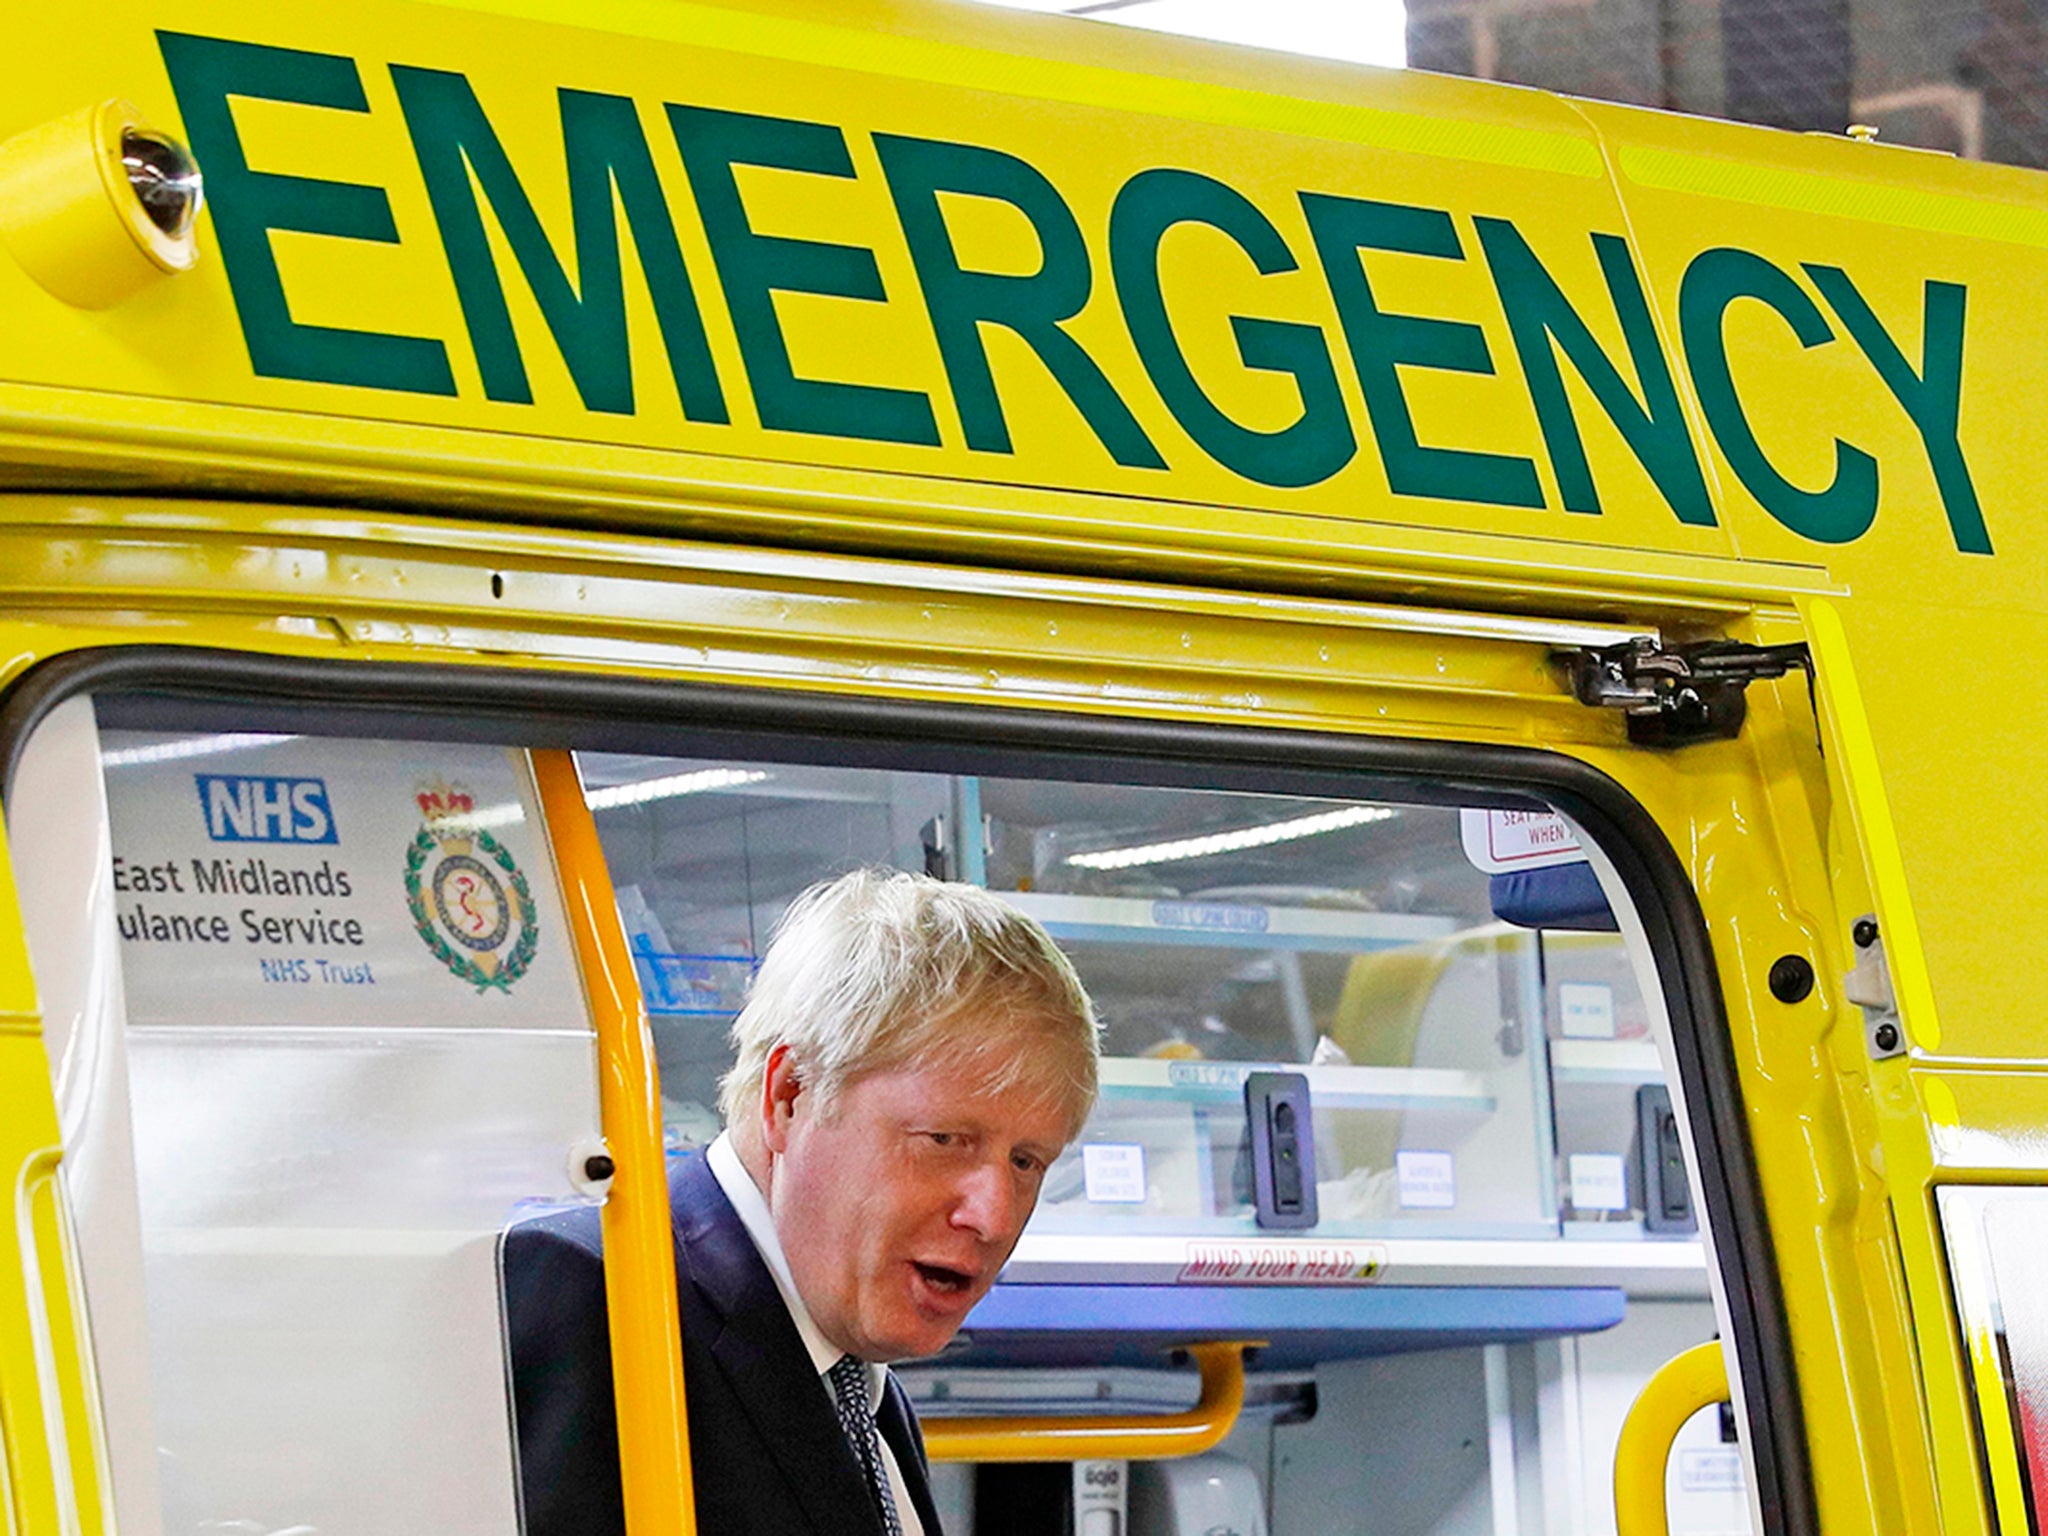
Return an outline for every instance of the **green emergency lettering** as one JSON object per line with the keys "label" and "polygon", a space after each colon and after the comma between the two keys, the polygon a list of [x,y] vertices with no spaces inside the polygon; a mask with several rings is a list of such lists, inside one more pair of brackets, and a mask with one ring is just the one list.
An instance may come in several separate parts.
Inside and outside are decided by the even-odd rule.
{"label": "green emergency lettering", "polygon": [[[984,452],[1013,453],[1010,430],[994,382],[980,328],[986,324],[1010,330],[1032,349],[1118,464],[1163,470],[1166,463],[1098,365],[1064,327],[1090,299],[1093,278],[1087,247],[1073,213],[1052,183],[1030,163],[1002,151],[956,143],[877,133],[875,139],[970,448]],[[971,270],[962,266],[939,201],[940,193],[997,201],[1018,211],[1032,227],[1040,249],[1039,269],[1029,275]]]}
{"label": "green emergency lettering", "polygon": [[1803,267],[1911,419],[1927,454],[1958,551],[1986,554],[1993,552],[1976,491],[1958,439],[1966,296],[1963,285],[1929,280],[1924,284],[1921,370],[1916,373],[1859,291],[1841,268],[1809,263]]}
{"label": "green emergency lettering", "polygon": [[1695,257],[1682,277],[1679,301],[1680,330],[1687,360],[1707,421],[1736,475],[1764,509],[1787,528],[1819,543],[1850,543],[1868,530],[1876,514],[1879,484],[1878,465],[1870,454],[1836,438],[1834,478],[1826,488],[1810,492],[1791,483],[1767,459],[1746,417],[1732,380],[1726,346],[1725,320],[1728,309],[1739,298],[1763,303],[1782,317],[1805,349],[1832,341],[1835,336],[1817,306],[1786,272],[1753,252],[1717,247]]}
{"label": "green emergency lettering", "polygon": [[886,295],[872,251],[860,247],[763,235],[752,230],[733,172],[740,165],[851,179],[856,174],[841,130],[831,125],[669,103],[667,111],[692,184],[763,427],[816,434],[937,446],[940,440],[930,401],[918,391],[798,377],[794,372],[773,298],[778,291],[886,302]]}
{"label": "green emergency lettering", "polygon": [[1240,359],[1247,368],[1291,375],[1301,398],[1302,414],[1286,428],[1261,432],[1234,421],[1216,406],[1193,375],[1168,316],[1160,281],[1159,256],[1164,234],[1181,223],[1203,224],[1231,238],[1263,276],[1298,270],[1298,263],[1271,221],[1240,193],[1211,178],[1182,170],[1154,169],[1135,175],[1119,193],[1110,216],[1111,267],[1127,326],[1150,377],[1177,421],[1212,458],[1237,473],[1260,484],[1293,488],[1320,483],[1344,467],[1355,454],[1356,445],[1323,331],[1315,325],[1234,315],[1229,318]]}
{"label": "green emergency lettering", "polygon": [[443,344],[434,339],[297,323],[292,317],[269,236],[276,230],[388,244],[399,242],[388,198],[380,187],[250,170],[230,105],[231,96],[361,113],[370,111],[356,64],[350,58],[165,31],[156,34],[192,150],[205,171],[207,204],[253,369],[260,376],[452,396],[457,388]]}
{"label": "green emergency lettering", "polygon": [[1419,444],[1398,369],[1411,366],[1491,376],[1495,370],[1481,329],[1469,323],[1382,311],[1375,301],[1359,252],[1375,250],[1461,261],[1465,257],[1449,214],[1443,210],[1302,192],[1301,200],[1349,346],[1390,485],[1396,494],[1540,509],[1544,501],[1534,462],[1518,456],[1428,447]]}
{"label": "green emergency lettering", "polygon": [[685,415],[692,420],[724,423],[727,411],[669,209],[631,99],[564,89],[559,94],[577,278],[572,282],[467,79],[458,73],[393,65],[391,71],[473,345],[486,395],[492,400],[531,404],[532,391],[476,196],[481,188],[587,409],[621,415],[635,411],[614,188],[636,245]]}
{"label": "green emergency lettering", "polygon": [[[466,76],[449,70],[389,66],[488,399],[530,405],[534,397],[484,206],[536,304],[586,410],[623,415],[636,411],[620,228],[634,244],[685,418],[724,425],[731,416],[669,200],[632,98],[564,88],[558,91],[571,246],[556,245]],[[1024,157],[986,146],[884,133],[873,138],[970,451],[1013,455],[1012,426],[989,362],[986,327],[1021,339],[1118,466],[1162,471],[1169,466],[1111,377],[1070,330],[1095,294],[1089,242],[1060,188]],[[271,238],[278,231],[395,246],[400,238],[384,187],[250,169],[235,116],[234,98],[359,113],[371,110],[352,58],[163,30],[156,34],[189,140],[206,173],[208,211],[256,375],[453,397],[458,392],[446,345],[430,337],[298,323],[292,317]],[[1837,546],[1861,538],[1877,517],[1881,468],[1872,454],[1836,436],[1832,479],[1816,490],[1793,483],[1768,457],[1733,382],[1726,326],[1738,300],[1765,305],[1807,350],[1838,340],[1830,311],[1915,427],[1959,553],[1994,551],[1959,431],[1968,292],[1960,282],[1925,281],[1916,361],[1840,265],[1802,263],[1811,287],[1755,252],[1722,246],[1695,255],[1678,285],[1678,335],[1707,426],[1737,478],[1769,516],[1804,538]],[[763,428],[932,447],[942,442],[931,400],[922,390],[797,376],[777,307],[782,293],[887,303],[874,250],[756,232],[739,190],[738,167],[856,180],[844,131],[834,125],[667,102],[663,108],[682,158]],[[1325,326],[1230,313],[1239,363],[1292,381],[1301,408],[1288,425],[1262,431],[1228,415],[1198,380],[1167,308],[1161,258],[1168,234],[1195,224],[1229,240],[1262,278],[1302,267],[1273,221],[1237,188],[1193,170],[1159,167],[1130,176],[1111,205],[1106,233],[1114,295],[1150,384],[1189,438],[1216,463],[1258,485],[1294,489],[1328,482],[1356,458],[1362,433],[1346,405]],[[1622,235],[1588,234],[1628,359],[1609,353],[1528,239],[1505,217],[1472,219],[1567,512],[1597,516],[1604,508],[1564,370],[1568,364],[1683,525],[1713,527],[1716,512],[1635,257]],[[1465,261],[1460,234],[1448,210],[1304,191],[1299,198],[1393,495],[1532,509],[1546,504],[1535,461],[1517,454],[1423,445],[1406,395],[1405,368],[1493,377],[1495,364],[1479,324],[1380,308],[1363,253]],[[946,197],[1015,209],[1037,242],[1036,270],[976,270],[961,262]]]}
{"label": "green emergency lettering", "polygon": [[1479,217],[1474,220],[1516,346],[1567,512],[1598,514],[1602,507],[1557,360],[1559,351],[1567,358],[1682,523],[1713,527],[1716,518],[1637,271],[1624,238],[1608,234],[1590,236],[1642,391],[1640,402],[1516,227],[1504,219]]}

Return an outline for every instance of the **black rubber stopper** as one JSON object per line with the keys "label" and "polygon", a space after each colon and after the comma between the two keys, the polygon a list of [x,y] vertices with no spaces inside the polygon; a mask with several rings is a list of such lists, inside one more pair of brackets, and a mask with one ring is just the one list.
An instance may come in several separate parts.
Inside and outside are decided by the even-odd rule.
{"label": "black rubber stopper", "polygon": [[1815,982],[1815,973],[1812,965],[1803,955],[1787,954],[1775,960],[1768,974],[1768,986],[1773,996],[1782,1003],[1795,1004],[1804,1000],[1812,993]]}

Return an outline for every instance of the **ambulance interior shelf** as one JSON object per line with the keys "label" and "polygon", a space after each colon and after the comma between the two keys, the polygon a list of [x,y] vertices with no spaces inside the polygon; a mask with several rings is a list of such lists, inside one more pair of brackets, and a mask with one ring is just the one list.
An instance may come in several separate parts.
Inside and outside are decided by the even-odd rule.
{"label": "ambulance interior shelf", "polygon": [[1047,1369],[1159,1369],[1172,1363],[1175,1351],[1197,1342],[1252,1337],[1264,1342],[1247,1357],[1248,1368],[1261,1372],[1304,1370],[1321,1362],[1598,1332],[1622,1321],[1628,1300],[1615,1286],[1209,1285],[1000,1284],[983,1300],[936,1366]]}
{"label": "ambulance interior shelf", "polygon": [[[1285,1238],[1365,1245],[1389,1265],[1373,1282],[1642,1289],[1704,1295],[1698,1245],[1649,1223],[1637,1094],[1664,1077],[1636,969],[1568,823],[1536,812],[819,766],[588,754],[582,759],[656,1028],[671,1144],[693,1147],[716,1135],[715,1082],[729,1060],[725,1034],[781,906],[809,881],[862,862],[920,869],[979,881],[1043,922],[1078,965],[1106,1026],[1101,1101],[1081,1139],[1051,1171],[1009,1280],[1178,1284],[1156,1245]],[[1263,1232],[1252,1209],[1243,1093],[1247,1075],[1276,1069],[1308,1079],[1320,1219],[1304,1233]],[[1412,1241],[1431,1245],[1425,1269],[1409,1264]]]}

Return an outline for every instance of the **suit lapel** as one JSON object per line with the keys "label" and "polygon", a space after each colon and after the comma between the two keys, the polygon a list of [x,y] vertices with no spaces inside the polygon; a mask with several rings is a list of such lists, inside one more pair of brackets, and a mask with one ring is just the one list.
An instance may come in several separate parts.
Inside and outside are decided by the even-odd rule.
{"label": "suit lapel", "polygon": [[831,1536],[881,1536],[881,1527],[863,1474],[841,1430],[832,1403],[764,1261],[701,1155],[679,1161],[670,1173],[670,1194],[676,1233],[679,1283],[694,1286],[714,1319],[706,1342],[712,1357],[814,1528]]}

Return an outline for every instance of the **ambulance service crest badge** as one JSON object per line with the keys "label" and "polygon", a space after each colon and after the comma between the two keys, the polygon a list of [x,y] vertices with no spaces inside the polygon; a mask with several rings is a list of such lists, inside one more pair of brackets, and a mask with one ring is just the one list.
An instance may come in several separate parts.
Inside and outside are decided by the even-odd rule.
{"label": "ambulance service crest badge", "polygon": [[473,796],[458,788],[438,783],[415,796],[424,820],[406,855],[405,890],[416,931],[431,953],[456,976],[481,992],[507,992],[532,964],[538,945],[538,913],[528,880],[510,853],[475,817]]}

